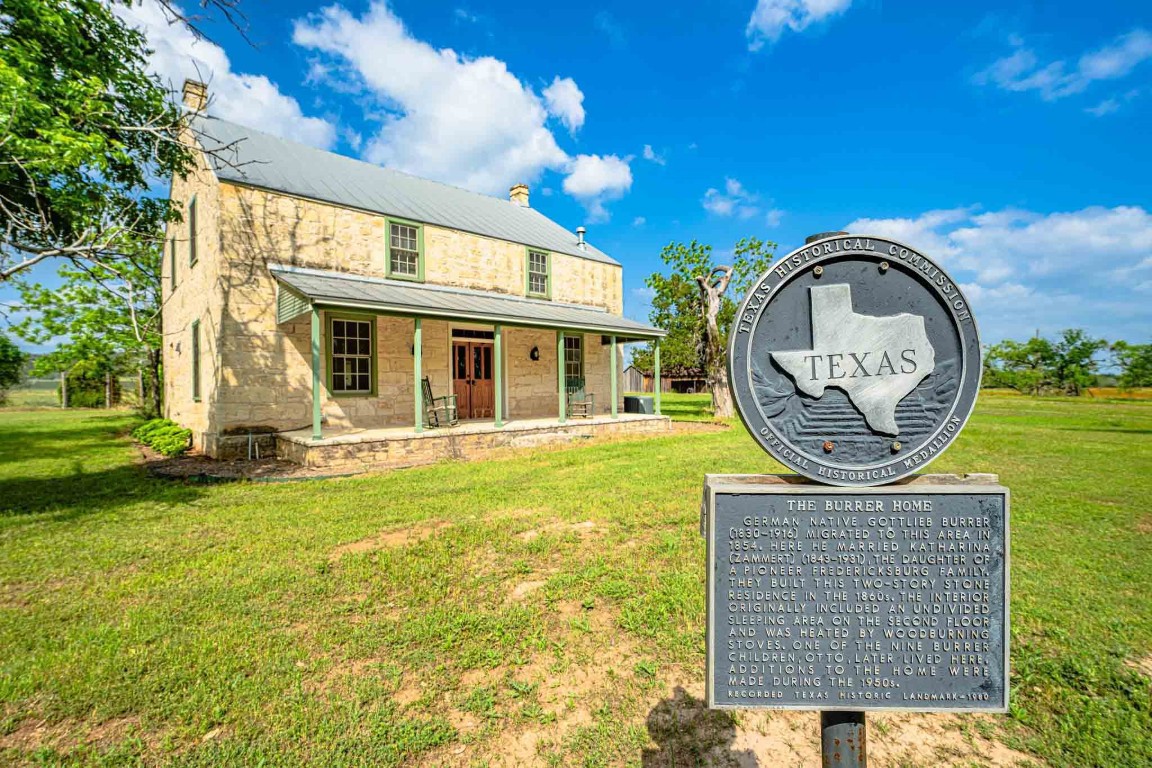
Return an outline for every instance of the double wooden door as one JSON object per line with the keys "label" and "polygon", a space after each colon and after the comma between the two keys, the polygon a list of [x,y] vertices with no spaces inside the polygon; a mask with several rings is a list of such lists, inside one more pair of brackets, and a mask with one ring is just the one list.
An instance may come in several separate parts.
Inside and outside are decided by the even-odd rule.
{"label": "double wooden door", "polygon": [[490,418],[494,416],[493,344],[484,342],[475,342],[453,341],[453,385],[460,419]]}

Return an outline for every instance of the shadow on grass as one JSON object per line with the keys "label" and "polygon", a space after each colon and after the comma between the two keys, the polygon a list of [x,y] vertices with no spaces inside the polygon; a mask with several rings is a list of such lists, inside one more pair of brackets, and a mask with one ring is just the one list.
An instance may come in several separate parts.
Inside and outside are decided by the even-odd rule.
{"label": "shadow on grass", "polygon": [[761,764],[752,750],[736,750],[732,748],[736,737],[736,721],[730,713],[720,710],[709,710],[703,700],[694,697],[678,686],[671,697],[660,701],[648,714],[646,724],[650,737],[658,745],[656,749],[643,749],[641,755],[641,765],[645,768],[676,768],[706,764],[730,765],[742,768],[758,768]]}
{"label": "shadow on grass", "polygon": [[0,517],[9,517],[39,514],[52,514],[56,520],[69,520],[147,501],[155,503],[176,504],[188,503],[198,498],[203,491],[195,487],[167,480],[161,480],[149,477],[143,468],[135,465],[127,465],[95,471],[85,471],[81,462],[74,461],[71,473],[65,476],[5,479],[0,484]]}
{"label": "shadow on grass", "polygon": [[11,419],[0,425],[0,517],[50,514],[57,520],[68,520],[144,502],[179,504],[197,499],[202,493],[196,488],[150,477],[143,466],[135,462],[136,452],[128,445],[127,430],[130,422],[120,414],[105,414],[89,417],[48,413]]}

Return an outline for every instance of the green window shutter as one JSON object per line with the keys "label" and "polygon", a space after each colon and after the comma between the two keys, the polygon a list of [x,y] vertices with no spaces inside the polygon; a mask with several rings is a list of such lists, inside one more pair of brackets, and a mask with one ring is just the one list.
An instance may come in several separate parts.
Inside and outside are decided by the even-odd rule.
{"label": "green window shutter", "polygon": [[198,259],[197,244],[197,201],[194,195],[189,204],[188,213],[189,254],[189,262],[190,266],[195,265]]}
{"label": "green window shutter", "polygon": [[169,247],[170,257],[169,261],[170,271],[170,291],[175,291],[177,284],[177,248],[175,235],[169,241]]}
{"label": "green window shutter", "polygon": [[201,358],[200,329],[200,324],[198,320],[193,322],[191,329],[192,337],[191,344],[192,366],[192,397],[194,402],[200,402],[201,398],[201,384],[200,386],[201,373],[200,356]]}

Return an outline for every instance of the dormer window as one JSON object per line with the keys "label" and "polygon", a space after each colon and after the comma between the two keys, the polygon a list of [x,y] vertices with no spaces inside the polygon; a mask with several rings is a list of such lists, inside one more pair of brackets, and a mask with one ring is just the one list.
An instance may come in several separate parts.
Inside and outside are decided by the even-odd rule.
{"label": "dormer window", "polygon": [[422,229],[419,225],[403,222],[389,221],[388,263],[387,270],[389,276],[402,279],[421,280],[423,276],[422,251]]}
{"label": "dormer window", "polygon": [[550,276],[549,253],[530,249],[527,253],[526,292],[529,296],[543,298],[550,298]]}

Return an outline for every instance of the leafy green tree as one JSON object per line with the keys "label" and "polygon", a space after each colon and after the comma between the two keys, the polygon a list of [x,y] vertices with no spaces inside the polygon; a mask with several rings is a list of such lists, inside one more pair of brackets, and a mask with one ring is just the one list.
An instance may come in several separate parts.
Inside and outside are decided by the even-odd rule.
{"label": "leafy green tree", "polygon": [[1061,332],[1060,338],[1053,344],[1052,377],[1056,385],[1069,395],[1079,395],[1083,389],[1095,383],[1098,366],[1097,355],[1108,347],[1106,340],[1090,337],[1083,329],[1067,329]]}
{"label": "leafy green tree", "polygon": [[144,239],[160,239],[163,224],[180,216],[169,200],[146,194],[156,181],[189,171],[193,158],[191,147],[180,139],[184,124],[181,110],[169,97],[167,89],[146,70],[146,39],[120,19],[106,0],[5,0],[0,18],[0,279],[7,279],[45,259],[55,257],[104,263],[123,255],[123,249]]}
{"label": "leafy green tree", "polygon": [[61,267],[62,286],[50,289],[38,284],[21,284],[22,306],[30,314],[14,328],[27,341],[43,343],[55,338],[66,338],[56,349],[37,361],[35,371],[40,374],[83,369],[89,373],[97,369],[99,374],[143,371],[146,391],[140,405],[146,416],[156,416],[160,411],[161,284],[159,275],[162,253],[159,247],[150,241],[126,249],[127,257],[113,262],[81,262]]}
{"label": "leafy green tree", "polygon": [[1005,340],[988,348],[985,357],[985,369],[984,386],[1011,388],[1024,393],[1038,395],[1045,389],[1052,386],[1052,366],[1055,354],[1051,342],[1037,336],[1025,342]]}
{"label": "leafy green tree", "polygon": [[[661,363],[671,370],[702,369],[712,396],[713,412],[720,417],[730,417],[734,413],[727,374],[727,341],[738,303],[756,278],[767,269],[773,257],[776,244],[754,238],[745,238],[736,243],[730,263],[722,264],[715,259],[711,246],[693,240],[689,243],[671,243],[662,250],[661,257],[669,269],[668,274],[654,272],[644,283],[654,292],[649,320],[669,332],[661,345]],[[653,345],[634,353],[633,363],[642,370],[653,370]]]}
{"label": "leafy green tree", "polygon": [[1111,345],[1111,351],[1115,364],[1120,370],[1119,383],[1121,387],[1127,388],[1152,386],[1152,344],[1133,344],[1123,341],[1117,341]]}
{"label": "leafy green tree", "polygon": [[24,373],[24,367],[27,355],[13,342],[5,335],[0,334],[0,406],[7,403],[7,390],[21,381]]}

